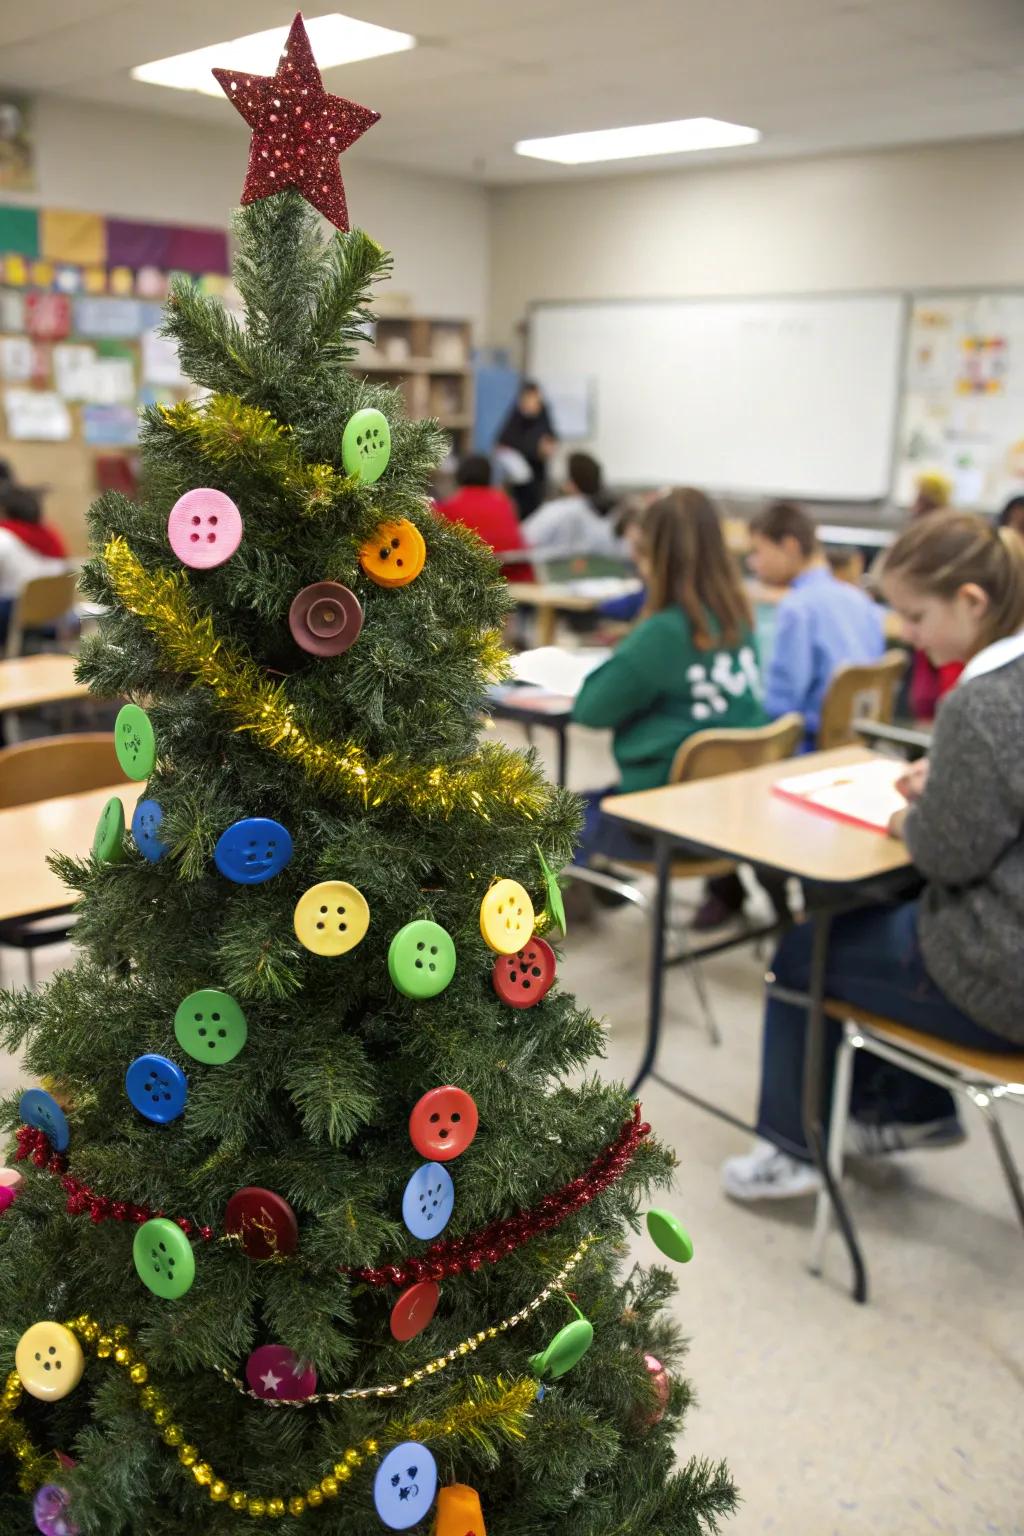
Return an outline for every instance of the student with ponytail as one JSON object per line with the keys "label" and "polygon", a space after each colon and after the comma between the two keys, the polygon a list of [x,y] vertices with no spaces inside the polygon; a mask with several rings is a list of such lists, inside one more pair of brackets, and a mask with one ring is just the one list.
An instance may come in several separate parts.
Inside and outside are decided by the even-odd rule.
{"label": "student with ponytail", "polygon": [[[1024,1042],[1021,973],[1024,923],[1024,542],[1009,528],[994,529],[979,516],[938,511],[910,526],[889,550],[880,573],[884,595],[904,620],[909,643],[924,650],[935,664],[966,662],[960,681],[942,705],[928,758],[909,767],[900,784],[909,804],[894,816],[889,832],[904,839],[925,886],[918,900],[864,909],[836,918],[831,930],[826,993],[947,1041],[992,1052],[1019,1052]],[[817,1190],[820,1181],[804,1139],[801,1112],[806,1010],[771,996],[765,1017],[757,1147],[748,1155],[729,1159],[722,1170],[725,1191],[738,1200],[789,1197]],[[951,1097],[943,1088],[858,1052],[852,1101],[854,1142],[865,1153],[952,1145],[964,1138]],[[810,969],[812,925],[800,925],[786,935],[773,961],[773,976],[782,987],[806,992]],[[834,1058],[841,1027],[829,1020],[830,1063]]]}

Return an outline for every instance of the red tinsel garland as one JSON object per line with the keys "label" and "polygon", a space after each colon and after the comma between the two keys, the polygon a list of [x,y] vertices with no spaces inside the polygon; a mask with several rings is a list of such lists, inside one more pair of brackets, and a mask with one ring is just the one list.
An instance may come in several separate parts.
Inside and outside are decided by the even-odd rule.
{"label": "red tinsel garland", "polygon": [[[404,1286],[424,1280],[439,1281],[461,1273],[474,1273],[486,1263],[495,1263],[542,1232],[560,1224],[620,1178],[642,1142],[651,1132],[650,1124],[642,1121],[639,1101],[613,1142],[601,1151],[584,1174],[544,1198],[535,1206],[494,1222],[474,1234],[437,1241],[422,1256],[391,1265],[360,1268],[347,1267],[340,1271],[373,1286]],[[25,1125],[17,1133],[16,1161],[31,1157],[35,1165],[61,1177],[68,1196],[66,1208],[71,1215],[88,1213],[95,1224],[110,1219],[141,1224],[165,1212],[95,1194],[89,1187],[66,1172],[66,1157],[51,1150],[46,1133]],[[211,1226],[200,1226],[186,1218],[172,1218],[186,1235],[211,1241],[216,1234]]]}
{"label": "red tinsel garland", "polygon": [[486,1263],[495,1263],[543,1231],[553,1228],[591,1201],[622,1175],[643,1139],[651,1133],[651,1125],[640,1120],[641,1104],[636,1102],[631,1116],[615,1139],[597,1157],[584,1174],[541,1200],[538,1204],[511,1217],[496,1221],[474,1234],[437,1241],[421,1257],[385,1267],[346,1268],[341,1271],[374,1286],[404,1286],[424,1280],[437,1281],[465,1272],[475,1272]]}

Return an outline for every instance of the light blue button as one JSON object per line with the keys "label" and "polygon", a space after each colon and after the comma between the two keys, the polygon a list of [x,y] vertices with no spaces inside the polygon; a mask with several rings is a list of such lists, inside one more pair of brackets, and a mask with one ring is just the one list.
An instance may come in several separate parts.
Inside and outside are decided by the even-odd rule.
{"label": "light blue button", "polygon": [[264,818],[244,818],[226,829],[217,842],[214,855],[217,868],[227,878],[237,883],[254,884],[268,880],[282,870],[289,862],[293,849],[291,836],[285,827],[275,820]]}
{"label": "light blue button", "polygon": [[378,1515],[385,1525],[394,1530],[406,1529],[420,1522],[432,1507],[436,1494],[438,1477],[435,1459],[429,1450],[421,1443],[407,1440],[390,1451],[379,1466],[374,1483],[374,1500]]}
{"label": "light blue button", "polygon": [[452,1215],[455,1199],[454,1185],[451,1177],[445,1168],[437,1163],[426,1163],[416,1170],[407,1183],[403,1196],[402,1215],[408,1229],[416,1238],[433,1239],[443,1230]]}
{"label": "light blue button", "polygon": [[181,1069],[169,1059],[157,1054],[145,1054],[132,1062],[126,1074],[125,1087],[129,1098],[134,1107],[149,1120],[163,1124],[178,1118],[184,1111],[188,1095],[187,1080]]}
{"label": "light blue button", "polygon": [[24,1122],[42,1131],[47,1135],[56,1151],[61,1152],[66,1150],[70,1140],[68,1124],[64,1112],[51,1094],[41,1089],[29,1089],[21,1097],[19,1111]]}
{"label": "light blue button", "polygon": [[139,851],[149,862],[158,862],[169,850],[169,845],[163,842],[157,834],[163,820],[163,810],[154,799],[145,799],[138,802],[132,817],[132,831]]}

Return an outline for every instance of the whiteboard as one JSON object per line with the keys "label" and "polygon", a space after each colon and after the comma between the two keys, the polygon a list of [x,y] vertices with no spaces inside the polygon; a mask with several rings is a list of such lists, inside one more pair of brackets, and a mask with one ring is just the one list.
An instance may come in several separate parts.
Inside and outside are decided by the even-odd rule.
{"label": "whiteboard", "polygon": [[887,497],[891,485],[904,309],[902,295],[870,296],[691,301],[681,300],[537,304],[530,313],[529,373],[540,381],[573,378],[589,381],[593,400],[591,436],[579,443],[598,457],[610,482],[623,486],[688,482],[713,491],[850,499]]}
{"label": "whiteboard", "polygon": [[917,474],[937,470],[949,476],[955,506],[994,512],[1012,495],[1024,493],[1024,292],[985,293],[952,293],[917,296],[912,303],[907,332],[904,388],[897,449],[896,500],[905,505],[913,500]]}

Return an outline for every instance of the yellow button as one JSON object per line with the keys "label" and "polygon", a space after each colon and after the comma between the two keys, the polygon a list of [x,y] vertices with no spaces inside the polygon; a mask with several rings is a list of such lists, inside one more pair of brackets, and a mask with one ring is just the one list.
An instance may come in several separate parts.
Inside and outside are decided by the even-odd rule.
{"label": "yellow button", "polygon": [[55,1322],[45,1321],[31,1326],[22,1336],[16,1347],[15,1366],[25,1391],[44,1402],[58,1400],[73,1391],[81,1379],[84,1369],[84,1354],[77,1338],[66,1326]]}
{"label": "yellow button", "polygon": [[345,953],[360,943],[367,933],[370,919],[369,908],[365,898],[359,890],[347,882],[331,880],[319,883],[308,889],[300,898],[294,910],[294,931],[305,948],[318,955],[335,956]]}
{"label": "yellow button", "polygon": [[480,909],[480,925],[482,936],[490,948],[500,954],[516,954],[532,936],[535,919],[534,909],[528,892],[517,882],[510,879],[502,879],[493,884],[484,897]]}

